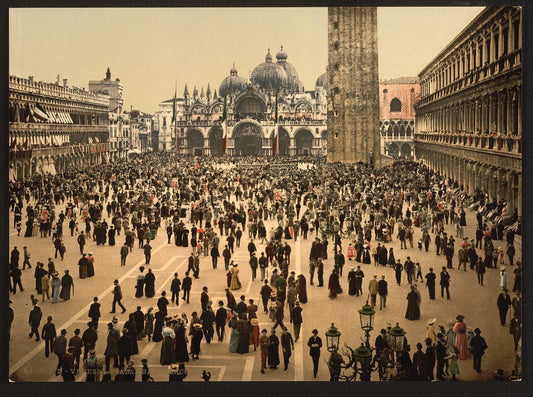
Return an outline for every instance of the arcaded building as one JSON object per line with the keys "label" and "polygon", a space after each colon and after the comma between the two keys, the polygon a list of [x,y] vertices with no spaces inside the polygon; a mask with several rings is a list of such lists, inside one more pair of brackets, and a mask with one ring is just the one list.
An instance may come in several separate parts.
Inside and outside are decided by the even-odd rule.
{"label": "arcaded building", "polygon": [[68,86],[66,78],[53,84],[35,81],[33,77],[23,78],[9,75],[9,132],[10,178],[19,179],[30,177],[35,174],[61,172],[69,166],[75,166],[82,170],[84,165],[97,163],[108,160],[109,154],[108,132],[109,122],[108,113],[109,97],[88,92],[84,89]]}
{"label": "arcaded building", "polygon": [[396,159],[414,159],[414,136],[415,118],[414,105],[420,98],[420,85],[417,77],[404,77],[400,78],[380,81],[379,88],[381,148],[381,154]]}
{"label": "arcaded building", "polygon": [[[279,137],[276,155],[310,155],[325,154],[327,138],[326,106],[327,102],[326,83],[326,75],[318,76],[314,89],[306,90],[300,80],[295,66],[288,62],[288,53],[282,47],[273,58],[269,48],[264,61],[254,68],[248,80],[240,76],[235,63],[216,90],[207,85],[206,89],[186,86],[178,99],[171,98],[160,103],[159,110],[154,117],[154,135],[158,138],[157,149],[195,155],[221,155],[223,138],[222,116],[225,98],[227,105],[227,132],[228,136],[226,155],[272,155],[276,124],[275,121],[276,105],[278,110]],[[176,121],[172,123],[172,114],[176,108]]]}
{"label": "arcaded building", "polygon": [[522,159],[522,9],[518,7],[487,7],[420,72],[421,99],[415,106],[415,155],[433,169],[455,180],[471,193],[477,188],[487,193],[491,199],[507,201],[509,213],[516,208],[521,215]]}

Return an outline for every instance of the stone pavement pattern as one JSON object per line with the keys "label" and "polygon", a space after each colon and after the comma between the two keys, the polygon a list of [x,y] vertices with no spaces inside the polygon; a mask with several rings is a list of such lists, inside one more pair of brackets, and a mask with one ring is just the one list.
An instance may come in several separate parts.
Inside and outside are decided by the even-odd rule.
{"label": "stone pavement pattern", "polygon": [[[203,369],[211,372],[213,381],[296,381],[313,380],[312,363],[307,344],[312,328],[317,328],[324,344],[316,380],[329,381],[329,374],[325,361],[328,357],[325,333],[333,321],[342,334],[341,342],[357,348],[364,333],[360,328],[358,311],[365,302],[365,297],[348,296],[347,275],[351,267],[360,263],[347,260],[341,281],[344,292],[335,299],[328,299],[327,283],[333,266],[333,243],[328,244],[328,259],[324,261],[324,288],[317,287],[316,276],[314,286],[309,285],[309,250],[315,234],[310,232],[308,240],[288,241],[293,248],[289,270],[307,277],[308,304],[303,304],[303,322],[300,340],[296,344],[288,369],[267,370],[265,375],[260,373],[260,352],[251,350],[249,354],[233,354],[229,352],[227,335],[224,342],[207,344],[202,339],[200,359],[186,364],[188,376],[184,381],[201,381],[200,375]],[[404,328],[413,354],[417,342],[424,342],[427,319],[436,318],[438,324],[445,326],[448,320],[454,320],[457,314],[463,314],[468,327],[479,327],[488,345],[482,364],[483,371],[479,374],[472,369],[472,360],[459,361],[460,373],[458,380],[487,380],[492,378],[497,367],[509,371],[514,367],[515,357],[512,338],[507,326],[503,327],[499,322],[496,300],[500,291],[498,270],[486,269],[484,288],[478,285],[475,271],[457,270],[457,253],[451,271],[450,300],[441,299],[437,277],[436,300],[430,301],[424,284],[419,283],[422,299],[420,320],[410,321],[405,318],[409,285],[403,279],[401,287],[396,285],[393,268],[388,267],[360,264],[365,274],[362,290],[366,293],[372,274],[385,274],[390,289],[385,310],[376,310],[374,330],[371,334],[372,345],[380,329],[397,322]],[[150,267],[156,276],[156,295],[151,298],[134,298],[136,279],[139,266],[144,264],[144,256],[136,241],[125,267],[120,267],[120,248],[124,241],[124,235],[117,236],[115,247],[99,246],[89,238],[84,252],[92,252],[95,258],[95,277],[79,280],[77,263],[80,256],[76,236],[71,237],[68,228],[64,238],[67,250],[64,261],[59,258],[54,260],[61,277],[66,268],[74,278],[75,292],[70,301],[53,304],[49,301],[39,303],[43,312],[42,328],[47,316],[52,315],[58,333],[63,328],[67,329],[67,339],[71,338],[78,327],[83,332],[86,328],[88,308],[94,296],[99,296],[101,311],[96,349],[98,355],[103,357],[107,334],[106,324],[112,319],[111,309],[113,280],[119,279],[128,313],[117,315],[121,326],[127,319],[127,314],[136,310],[136,306],[140,305],[144,313],[150,305],[157,309],[156,303],[161,291],[169,291],[174,271],[183,279],[191,249],[168,244],[166,234],[162,226],[152,244],[153,249]],[[54,375],[57,362],[55,354],[45,359],[43,343],[28,338],[29,327],[27,320],[31,308],[30,295],[36,294],[33,269],[23,271],[22,281],[24,292],[11,295],[15,316],[11,331],[10,352],[10,379],[17,381],[62,381],[62,377]],[[200,256],[200,279],[193,279],[190,304],[169,305],[169,314],[200,312],[200,294],[204,285],[209,287],[209,295],[215,306],[219,299],[226,301],[224,291],[226,280],[222,257],[216,270],[212,269],[210,257]],[[252,283],[247,251],[248,233],[245,229],[240,248],[236,248],[232,259],[239,263],[242,288],[232,292],[238,301],[240,294],[253,299],[261,308],[259,292],[262,283],[258,278]],[[416,243],[422,232],[415,227],[414,247],[402,251],[396,238],[385,246],[394,248],[396,258],[404,262],[407,256],[421,264],[424,276],[431,266],[438,275],[446,259],[436,255],[433,242],[428,253],[417,250]],[[53,258],[54,249],[50,238],[33,237],[29,238],[19,237],[13,227],[12,213],[10,219],[10,250],[16,245],[21,252],[24,245],[29,246],[33,267],[38,260],[46,264],[48,256]],[[139,355],[132,356],[137,370],[137,381],[140,381],[140,359],[147,358],[154,381],[168,381],[168,368],[159,365],[160,343],[149,342],[145,338],[139,342]],[[475,214],[467,210],[466,236],[473,238],[475,234]],[[262,310],[258,310],[259,327],[270,329],[273,323]],[[517,249],[515,261],[521,258],[521,239],[518,235],[514,242]],[[509,276],[508,285],[511,290],[514,277],[510,266],[506,265]],[[455,235],[454,225],[445,225],[448,235]],[[350,241],[346,237],[341,244],[344,254]],[[275,222],[270,220],[264,223],[268,232]],[[265,245],[256,240],[258,251],[263,251]],[[83,369],[76,381],[82,381],[86,378]],[[221,236],[219,245],[223,248],[226,236]],[[286,308],[286,324],[291,332]],[[377,380],[377,374],[373,373],[372,380]],[[497,241],[494,246],[505,245]]]}

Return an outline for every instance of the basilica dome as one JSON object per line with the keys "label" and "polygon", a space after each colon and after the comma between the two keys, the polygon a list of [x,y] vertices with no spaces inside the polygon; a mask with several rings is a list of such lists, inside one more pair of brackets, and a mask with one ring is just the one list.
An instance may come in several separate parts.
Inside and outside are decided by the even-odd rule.
{"label": "basilica dome", "polygon": [[321,87],[327,90],[327,73],[322,73],[324,74],[320,75],[316,81],[315,87]]}
{"label": "basilica dome", "polygon": [[271,91],[272,90],[282,89],[287,87],[288,81],[287,74],[282,66],[277,63],[272,63],[272,56],[269,49],[265,58],[265,62],[255,67],[251,75],[251,80],[254,84],[258,85],[260,89]]}
{"label": "basilica dome", "polygon": [[286,61],[287,57],[288,57],[287,53],[283,49],[282,45],[280,51],[276,54],[277,64],[283,68],[287,76],[287,86],[291,92],[296,92],[298,93],[303,92],[303,86],[298,76],[298,74],[294,66]]}
{"label": "basilica dome", "polygon": [[236,68],[234,63],[233,67],[230,71],[230,75],[225,78],[222,82],[219,88],[219,96],[222,97],[232,94],[242,92],[247,86],[246,81],[239,76],[238,77],[238,72]]}

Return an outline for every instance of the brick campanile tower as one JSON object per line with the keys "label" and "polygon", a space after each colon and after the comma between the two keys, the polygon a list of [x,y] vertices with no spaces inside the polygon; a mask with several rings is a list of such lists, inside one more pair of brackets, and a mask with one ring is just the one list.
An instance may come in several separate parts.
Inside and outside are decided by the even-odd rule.
{"label": "brick campanile tower", "polygon": [[381,165],[380,157],[379,112],[379,90],[377,32],[377,7],[328,7],[328,99],[327,112],[328,134],[327,161],[349,163],[372,161],[373,165],[377,167]]}

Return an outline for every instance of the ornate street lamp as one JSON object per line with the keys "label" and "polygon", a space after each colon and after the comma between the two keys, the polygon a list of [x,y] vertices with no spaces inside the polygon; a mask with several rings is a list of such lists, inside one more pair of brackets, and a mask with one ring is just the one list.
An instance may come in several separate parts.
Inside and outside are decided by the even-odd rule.
{"label": "ornate street lamp", "polygon": [[331,326],[327,332],[325,333],[327,342],[327,347],[328,351],[332,353],[338,351],[341,333],[338,330],[334,325],[332,322]]}
{"label": "ornate street lamp", "polygon": [[404,350],[405,338],[405,330],[399,326],[398,322],[395,327],[391,328],[390,332],[389,330],[389,334],[391,337],[391,349],[395,352],[396,352],[397,357]]}
{"label": "ornate street lamp", "polygon": [[370,348],[369,341],[370,337],[370,333],[373,329],[373,324],[375,312],[369,304],[367,299],[365,306],[364,304],[359,311],[358,310],[360,318],[361,329],[365,331],[366,343],[367,348]]}
{"label": "ornate street lamp", "polygon": [[[361,343],[361,346],[353,351],[354,363],[355,371],[360,373],[361,381],[370,381],[372,369],[372,353],[374,349],[368,347]],[[357,370],[359,365],[361,367],[359,371]]]}

